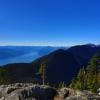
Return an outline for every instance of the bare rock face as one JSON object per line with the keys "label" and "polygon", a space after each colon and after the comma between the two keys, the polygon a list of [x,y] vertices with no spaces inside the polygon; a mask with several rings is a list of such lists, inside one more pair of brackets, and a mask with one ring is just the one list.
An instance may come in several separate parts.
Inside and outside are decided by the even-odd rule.
{"label": "bare rock face", "polygon": [[97,94],[99,93],[95,94],[89,91],[85,90],[83,91],[75,90],[68,88],[63,88],[59,90],[56,89],[49,86],[37,85],[35,85],[31,83],[30,84],[28,83],[15,83],[17,84],[4,85],[0,85],[0,100],[100,100],[100,96]]}
{"label": "bare rock face", "polygon": [[75,90],[68,88],[62,88],[59,92],[60,97],[64,99],[61,100],[100,100],[100,96],[96,94],[86,90],[81,91],[77,90]]}
{"label": "bare rock face", "polygon": [[54,96],[58,94],[57,93],[56,89],[52,88],[53,87],[39,85],[27,84],[22,84],[16,83],[18,84],[6,85],[1,85],[0,88],[0,100],[53,100]]}

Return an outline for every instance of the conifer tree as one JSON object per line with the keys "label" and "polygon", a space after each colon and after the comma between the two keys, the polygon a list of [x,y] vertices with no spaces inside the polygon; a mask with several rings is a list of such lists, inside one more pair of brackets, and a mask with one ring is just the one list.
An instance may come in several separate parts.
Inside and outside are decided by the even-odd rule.
{"label": "conifer tree", "polygon": [[97,79],[98,75],[98,68],[100,65],[100,56],[94,56],[90,61],[88,66],[87,69],[87,88],[92,91],[95,92],[98,87],[97,82],[98,84],[98,77]]}
{"label": "conifer tree", "polygon": [[85,73],[86,74],[84,67],[81,69],[80,70],[77,76],[77,80],[76,85],[79,87],[77,88],[82,90],[86,88],[86,87],[85,81],[86,77]]}
{"label": "conifer tree", "polygon": [[100,56],[98,55],[96,55],[90,60],[89,65],[88,64],[86,71],[84,68],[80,69],[80,70],[76,78],[71,82],[70,87],[76,89],[83,89],[81,90],[86,89],[87,89],[94,92],[100,87]]}
{"label": "conifer tree", "polygon": [[72,88],[77,89],[81,89],[82,90],[86,88],[85,80],[86,76],[85,74],[86,74],[84,67],[82,68],[81,68],[76,78],[77,79],[74,79],[70,85]]}
{"label": "conifer tree", "polygon": [[60,82],[58,87],[61,88],[67,87],[66,86],[66,84],[64,82]]}
{"label": "conifer tree", "polygon": [[41,63],[41,65],[39,69],[38,74],[41,75],[42,80],[42,84],[45,85],[46,72],[46,64],[45,63]]}

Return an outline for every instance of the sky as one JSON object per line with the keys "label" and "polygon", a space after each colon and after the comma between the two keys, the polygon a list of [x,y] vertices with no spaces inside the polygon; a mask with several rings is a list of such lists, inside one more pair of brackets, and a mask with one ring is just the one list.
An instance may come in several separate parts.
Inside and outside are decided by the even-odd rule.
{"label": "sky", "polygon": [[100,0],[0,0],[0,45],[36,45],[40,46],[44,45],[49,46],[68,46],[80,44],[85,44],[89,43],[100,44]]}

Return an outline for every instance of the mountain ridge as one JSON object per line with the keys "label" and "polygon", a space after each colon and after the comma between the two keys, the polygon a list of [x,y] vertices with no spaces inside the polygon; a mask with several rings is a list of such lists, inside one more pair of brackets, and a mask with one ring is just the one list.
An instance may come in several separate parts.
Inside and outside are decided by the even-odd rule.
{"label": "mountain ridge", "polygon": [[[12,72],[12,79],[14,78],[15,79],[19,79],[19,78],[23,80],[23,78],[24,80],[26,76],[27,79],[34,78],[38,78],[40,82],[41,78],[37,73],[38,72],[41,65],[41,63],[45,62],[47,67],[46,72],[46,81],[50,83],[51,84],[59,84],[59,82],[63,82],[64,81],[66,83],[70,83],[71,80],[75,77],[76,77],[77,74],[81,67],[82,68],[84,65],[86,68],[87,64],[92,56],[97,53],[100,54],[100,47],[98,46],[93,46],[95,47],[88,45],[83,45],[79,46],[80,45],[72,47],[67,50],[64,50],[60,49],[53,52],[37,59],[35,60],[31,63],[24,63],[23,66],[20,64],[16,64],[6,65],[2,67],[4,68],[8,68],[10,72],[11,74]],[[11,68],[15,69],[13,70],[9,69]],[[13,75],[15,75],[16,72],[16,76],[14,76]],[[16,69],[18,70],[15,70]]]}

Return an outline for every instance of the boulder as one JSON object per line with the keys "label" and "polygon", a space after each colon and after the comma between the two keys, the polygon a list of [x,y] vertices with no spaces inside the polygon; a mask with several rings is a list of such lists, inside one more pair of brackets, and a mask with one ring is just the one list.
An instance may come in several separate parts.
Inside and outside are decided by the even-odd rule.
{"label": "boulder", "polygon": [[92,91],[83,90],[83,91],[71,89],[69,88],[62,88],[61,90],[60,88],[59,95],[60,97],[64,99],[62,100],[100,100],[100,96],[97,95],[97,94],[90,92]]}
{"label": "boulder", "polygon": [[54,88],[47,86],[40,85],[28,84],[21,84],[23,83],[19,84],[18,83],[16,84],[9,85],[3,86],[1,86],[0,90],[3,90],[1,91],[0,92],[0,100],[53,100],[56,95],[58,94],[55,88]]}

